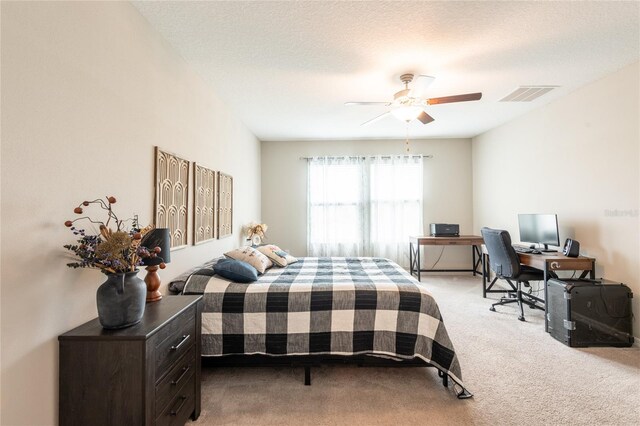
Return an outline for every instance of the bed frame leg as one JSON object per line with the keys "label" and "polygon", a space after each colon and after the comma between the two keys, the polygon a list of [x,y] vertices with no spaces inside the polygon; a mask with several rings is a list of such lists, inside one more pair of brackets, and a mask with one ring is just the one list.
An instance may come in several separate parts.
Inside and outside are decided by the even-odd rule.
{"label": "bed frame leg", "polygon": [[310,386],[311,384],[311,373],[310,366],[306,366],[304,367],[305,371],[305,386]]}
{"label": "bed frame leg", "polygon": [[448,375],[439,370],[438,371],[438,375],[442,378],[442,382],[444,387],[448,387]]}

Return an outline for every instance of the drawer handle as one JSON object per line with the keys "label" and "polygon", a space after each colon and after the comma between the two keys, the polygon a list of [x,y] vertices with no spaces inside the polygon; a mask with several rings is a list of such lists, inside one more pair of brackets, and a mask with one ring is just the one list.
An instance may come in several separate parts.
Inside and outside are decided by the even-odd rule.
{"label": "drawer handle", "polygon": [[186,366],[182,368],[182,373],[178,378],[178,379],[171,381],[171,385],[175,386],[176,385],[182,380],[190,369],[190,366]]}
{"label": "drawer handle", "polygon": [[171,351],[175,351],[182,347],[190,337],[190,335],[183,335],[181,341],[176,345],[170,347]]}
{"label": "drawer handle", "polygon": [[184,395],[180,397],[180,401],[181,400],[179,405],[176,409],[172,409],[170,412],[171,417],[172,416],[176,416],[183,407],[184,406],[187,399],[187,396],[184,396]]}

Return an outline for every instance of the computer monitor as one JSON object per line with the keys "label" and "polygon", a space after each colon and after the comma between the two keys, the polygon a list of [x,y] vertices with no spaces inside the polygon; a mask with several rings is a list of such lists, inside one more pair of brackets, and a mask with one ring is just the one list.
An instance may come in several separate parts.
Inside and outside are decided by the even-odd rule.
{"label": "computer monitor", "polygon": [[520,239],[523,242],[542,244],[545,252],[552,252],[557,250],[549,250],[548,245],[560,246],[557,218],[556,214],[519,214],[518,216]]}

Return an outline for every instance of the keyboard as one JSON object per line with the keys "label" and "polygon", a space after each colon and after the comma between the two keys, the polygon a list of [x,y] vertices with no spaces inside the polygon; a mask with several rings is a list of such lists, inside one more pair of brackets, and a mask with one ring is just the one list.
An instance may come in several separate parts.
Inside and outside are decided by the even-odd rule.
{"label": "keyboard", "polygon": [[517,253],[530,253],[537,254],[541,253],[537,250],[533,249],[527,247],[514,245],[513,247]]}

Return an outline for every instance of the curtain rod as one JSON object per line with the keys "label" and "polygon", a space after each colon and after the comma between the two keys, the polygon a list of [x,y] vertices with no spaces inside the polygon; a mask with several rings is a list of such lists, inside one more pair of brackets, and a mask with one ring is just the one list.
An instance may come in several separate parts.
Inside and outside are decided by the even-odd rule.
{"label": "curtain rod", "polygon": [[[326,156],[304,157],[300,157],[299,160],[310,160],[316,158],[340,159],[343,158],[363,158],[361,159],[370,158],[375,158],[379,157],[385,159],[389,159],[396,156],[394,155],[387,155],[375,156],[373,155],[369,156],[358,155],[354,156]],[[399,157],[422,158],[431,159],[435,157],[432,155],[396,155]]]}

